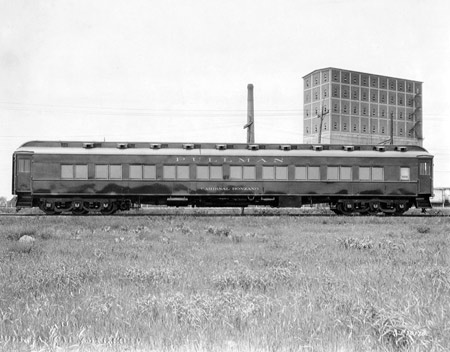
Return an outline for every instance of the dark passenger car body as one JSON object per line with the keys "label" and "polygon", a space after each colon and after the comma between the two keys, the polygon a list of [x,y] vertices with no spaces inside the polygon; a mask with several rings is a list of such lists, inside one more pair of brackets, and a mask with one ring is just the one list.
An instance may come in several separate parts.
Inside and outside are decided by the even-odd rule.
{"label": "dark passenger car body", "polygon": [[26,143],[16,150],[13,156],[13,192],[17,197],[17,207],[38,207],[48,214],[56,214],[69,211],[76,214],[98,211],[104,214],[111,214],[118,210],[127,210],[136,205],[144,204],[209,207],[262,205],[276,207],[300,207],[304,204],[328,203],[337,214],[374,213],[401,214],[412,206],[423,208],[430,207],[433,186],[432,181],[433,156],[424,149],[416,146],[387,146],[295,145],[266,144],[252,145],[245,144],[132,143],[100,142],[96,143],[35,141]]}

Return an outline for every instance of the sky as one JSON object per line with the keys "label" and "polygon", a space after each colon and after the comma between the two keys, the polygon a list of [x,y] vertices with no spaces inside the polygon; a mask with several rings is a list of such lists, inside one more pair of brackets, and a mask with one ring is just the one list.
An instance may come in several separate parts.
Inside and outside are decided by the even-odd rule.
{"label": "sky", "polygon": [[254,84],[255,114],[255,138],[257,143],[303,143],[303,76],[317,69],[331,67],[403,78],[423,82],[423,119],[424,147],[435,156],[435,187],[450,187],[450,22],[448,18],[450,4],[447,0],[97,0],[0,0],[0,196],[11,197],[11,161],[14,150],[28,140],[46,140],[192,142],[246,142],[247,84]]}

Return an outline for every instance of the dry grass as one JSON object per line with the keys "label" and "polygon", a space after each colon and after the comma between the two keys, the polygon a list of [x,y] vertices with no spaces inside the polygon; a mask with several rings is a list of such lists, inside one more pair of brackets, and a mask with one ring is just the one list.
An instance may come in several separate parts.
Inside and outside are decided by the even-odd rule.
{"label": "dry grass", "polygon": [[[396,351],[450,351],[450,258],[449,241],[450,225],[445,218],[380,218],[366,217],[348,218],[244,217],[149,217],[134,218],[80,217],[0,218],[0,350],[39,351],[123,351]],[[24,234],[36,238],[32,244],[18,241]]]}

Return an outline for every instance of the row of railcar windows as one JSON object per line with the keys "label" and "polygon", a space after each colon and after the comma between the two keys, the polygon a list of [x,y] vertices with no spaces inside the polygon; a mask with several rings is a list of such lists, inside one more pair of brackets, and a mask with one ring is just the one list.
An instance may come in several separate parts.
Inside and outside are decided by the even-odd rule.
{"label": "row of railcar windows", "polygon": [[[262,166],[262,171],[261,176],[257,177],[256,166],[235,166],[231,165],[229,168],[229,179],[234,180],[254,180],[258,179],[267,180],[288,180],[288,166]],[[157,180],[156,165],[130,165],[128,179],[133,180]],[[184,165],[164,165],[162,171],[162,178],[168,180],[190,180],[190,166]],[[123,169],[122,165],[95,165],[95,179],[102,179],[119,180],[123,179]],[[224,171],[222,166],[207,166],[197,165],[196,170],[196,180],[224,180]],[[61,179],[88,179],[88,165],[61,165]],[[293,177],[294,180],[321,180],[320,170],[320,166],[295,166]],[[338,180],[349,181],[353,180],[353,168],[350,166],[328,166],[326,180]],[[385,177],[383,167],[359,167],[359,173],[358,180],[363,181],[384,181]],[[405,181],[410,181],[410,167],[400,167],[400,180]]]}

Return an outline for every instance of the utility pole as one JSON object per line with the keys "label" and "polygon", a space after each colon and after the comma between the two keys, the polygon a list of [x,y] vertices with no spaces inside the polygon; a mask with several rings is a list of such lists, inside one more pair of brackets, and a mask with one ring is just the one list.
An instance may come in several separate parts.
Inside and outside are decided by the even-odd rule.
{"label": "utility pole", "polygon": [[324,116],[328,114],[329,112],[330,111],[325,111],[323,106],[322,105],[321,112],[321,113],[316,116],[319,118],[320,118],[319,134],[318,137],[318,143],[321,144],[322,130],[323,120]]}
{"label": "utility pole", "polygon": [[390,114],[390,145],[393,145],[394,139],[394,115],[392,111]]}
{"label": "utility pole", "polygon": [[247,129],[247,143],[252,145],[255,141],[254,126],[254,105],[253,88],[253,84],[248,84],[247,89],[248,89],[247,110],[247,123],[244,127],[244,129]]}

